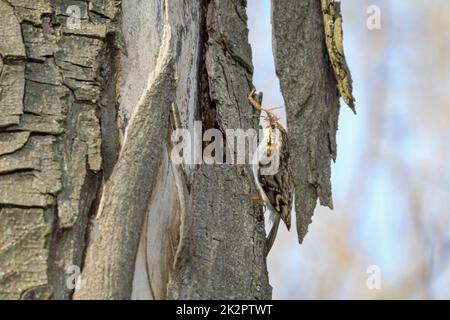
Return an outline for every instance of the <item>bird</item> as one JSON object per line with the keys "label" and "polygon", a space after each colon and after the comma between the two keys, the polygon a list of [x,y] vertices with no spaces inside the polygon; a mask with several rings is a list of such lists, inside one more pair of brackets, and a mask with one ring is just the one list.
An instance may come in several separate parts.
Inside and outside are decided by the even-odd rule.
{"label": "bird", "polygon": [[[272,247],[275,240],[281,219],[290,231],[291,221],[291,213],[294,189],[292,175],[289,164],[289,153],[288,136],[286,130],[281,124],[276,116],[270,111],[274,109],[263,108],[253,97],[257,89],[253,89],[248,97],[250,104],[256,109],[260,110],[265,113],[265,124],[263,127],[263,135],[256,151],[253,156],[252,169],[256,185],[262,199],[265,205],[271,212],[270,218],[273,222],[272,227],[266,239],[265,251],[266,257]],[[275,168],[272,167],[275,161]]]}

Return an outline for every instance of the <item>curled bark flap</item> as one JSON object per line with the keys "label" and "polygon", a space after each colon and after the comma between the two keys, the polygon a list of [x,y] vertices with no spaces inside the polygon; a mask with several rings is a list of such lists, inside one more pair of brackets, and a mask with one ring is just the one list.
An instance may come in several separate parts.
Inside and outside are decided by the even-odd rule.
{"label": "curled bark flap", "polygon": [[157,174],[161,159],[161,154],[168,123],[169,108],[173,100],[175,87],[174,72],[174,63],[171,50],[172,46],[170,26],[166,25],[155,70],[150,76],[147,86],[131,118],[128,126],[124,145],[110,179],[106,184],[94,230],[92,231],[84,266],[81,277],[81,288],[75,291],[74,298],[79,299],[125,299],[130,298],[134,265],[140,232],[151,195],[156,182]]}

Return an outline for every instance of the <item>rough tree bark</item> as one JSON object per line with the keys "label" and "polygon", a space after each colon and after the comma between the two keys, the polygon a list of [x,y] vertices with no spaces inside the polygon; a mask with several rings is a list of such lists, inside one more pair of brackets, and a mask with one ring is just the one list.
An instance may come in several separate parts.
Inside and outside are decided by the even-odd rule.
{"label": "rough tree bark", "polygon": [[[264,253],[265,234],[262,208],[240,196],[257,193],[249,165],[176,165],[170,161],[171,135],[174,128],[171,112],[177,115],[180,126],[194,132],[195,120],[201,121],[203,131],[213,127],[225,133],[227,129],[257,129],[259,114],[247,104],[247,96],[252,86],[252,62],[248,36],[245,0],[157,0],[153,1],[135,0],[0,0],[0,192],[0,298],[18,299],[166,299],[263,299],[271,297]],[[319,0],[273,0],[273,41],[277,71],[286,103],[296,189],[297,226],[300,241],[304,236],[318,197],[324,205],[331,206],[330,161],[336,155],[335,136],[339,108],[335,82],[326,54]],[[78,265],[82,271],[79,289],[67,287],[67,269]],[[71,4],[80,9],[80,26],[72,27]]]}
{"label": "rough tree bark", "polygon": [[301,244],[307,232],[318,198],[321,205],[327,206],[333,209],[331,186],[331,160],[336,160],[336,135],[339,111],[339,96],[335,78],[326,49],[320,1],[272,0],[273,49],[275,58],[276,72],[280,80],[281,89],[285,102],[290,140],[291,160],[295,186],[295,207],[298,238]]}
{"label": "rough tree bark", "polygon": [[1,30],[0,53],[1,57],[0,138],[1,143],[0,174],[0,239],[0,298],[69,298],[72,291],[66,285],[66,268],[72,265],[82,266],[89,221],[95,209],[96,200],[102,181],[107,178],[108,166],[113,166],[118,146],[118,131],[115,121],[116,116],[115,71],[118,52],[114,47],[119,11],[119,1],[74,1],[69,3],[80,9],[80,26],[72,28],[67,1],[48,0],[0,0]]}

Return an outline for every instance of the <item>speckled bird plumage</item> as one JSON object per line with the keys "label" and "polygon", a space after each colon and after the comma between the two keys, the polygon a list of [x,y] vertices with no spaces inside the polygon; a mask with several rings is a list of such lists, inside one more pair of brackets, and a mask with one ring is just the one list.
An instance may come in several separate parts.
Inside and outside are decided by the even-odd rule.
{"label": "speckled bird plumage", "polygon": [[[266,254],[270,251],[276,236],[280,220],[283,220],[288,230],[290,229],[291,221],[291,213],[293,193],[293,186],[291,173],[289,165],[289,152],[287,132],[274,115],[268,110],[263,108],[253,100],[249,95],[249,99],[253,106],[263,111],[266,115],[265,117],[266,123],[263,127],[263,136],[258,147],[253,164],[253,173],[260,195],[266,206],[270,210],[272,215],[273,225],[266,242]],[[265,164],[262,159],[266,157],[273,157],[278,163],[278,170],[272,174],[264,174],[263,169],[272,163]]]}

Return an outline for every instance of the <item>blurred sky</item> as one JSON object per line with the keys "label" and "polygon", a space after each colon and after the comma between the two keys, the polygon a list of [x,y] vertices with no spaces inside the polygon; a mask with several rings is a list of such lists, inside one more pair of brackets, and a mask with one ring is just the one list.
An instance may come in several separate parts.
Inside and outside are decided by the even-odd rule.
{"label": "blurred sky", "polygon": [[[428,298],[450,298],[450,164],[450,32],[450,1],[442,0],[371,0],[343,0],[344,44],[347,61],[352,73],[357,112],[356,117],[342,101],[337,139],[338,145],[338,158],[332,169],[333,192],[335,207],[334,211],[318,206],[304,244],[298,246],[296,231],[287,232],[282,226],[269,258],[269,273],[274,298],[286,299],[395,298],[417,299]],[[255,70],[254,83],[257,89],[264,92],[264,106],[280,106],[284,104],[275,73],[271,44],[270,0],[248,0],[249,29]],[[381,10],[381,30],[369,30],[366,26],[368,5],[377,5]],[[381,290],[367,289],[367,267],[377,265],[381,272]]]}

